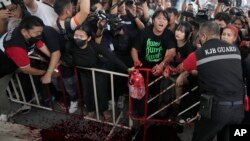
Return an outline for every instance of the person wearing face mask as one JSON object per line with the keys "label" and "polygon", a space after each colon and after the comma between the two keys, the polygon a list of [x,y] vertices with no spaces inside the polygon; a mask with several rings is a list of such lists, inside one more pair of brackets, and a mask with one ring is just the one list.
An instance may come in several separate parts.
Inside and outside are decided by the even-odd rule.
{"label": "person wearing face mask", "polygon": [[[60,35],[59,37],[60,43],[61,60],[60,71],[65,87],[66,92],[70,94],[70,100],[69,113],[74,113],[78,108],[78,102],[76,99],[76,81],[74,75],[74,69],[72,66],[72,55],[67,51],[71,48],[73,48],[74,44],[73,36],[75,28],[83,23],[87,17],[89,13],[90,5],[90,0],[78,0],[80,7],[80,11],[73,15],[73,6],[71,2],[71,0],[56,0],[53,6],[54,10],[54,12],[58,15],[58,19],[57,17],[50,20],[47,22],[53,22],[49,25],[57,29]],[[38,2],[34,0],[24,0],[26,7],[28,7],[32,14],[46,18],[49,15],[45,15],[46,11],[44,12],[42,11],[48,8],[48,12],[52,8],[40,2]],[[53,84],[57,87],[58,83],[59,85],[58,79],[52,79]],[[54,22],[52,21],[55,21],[55,25],[54,27]],[[41,6],[44,5],[43,7]]]}
{"label": "person wearing face mask", "polygon": [[[98,21],[98,29],[95,33],[96,26],[94,26],[94,23],[86,21],[83,25],[76,29],[74,36],[74,41],[77,47],[72,48],[73,59],[76,66],[95,68],[102,69],[107,69],[100,59],[104,57],[109,61],[114,64],[118,66],[122,71],[128,72],[129,68],[110,51],[106,48],[101,45],[102,36],[101,32],[105,24],[105,21]],[[96,72],[96,85],[98,100],[99,112],[103,115],[104,119],[109,121],[111,118],[111,114],[108,110],[108,100],[110,92],[108,90],[108,84],[109,84],[107,75],[103,73]],[[93,80],[91,72],[87,70],[81,70],[80,74],[82,83],[82,87],[84,99],[88,113],[87,116],[93,118],[95,114],[94,94],[93,87]],[[96,32],[96,36],[94,40],[91,39]]]}
{"label": "person wearing face mask", "polygon": [[8,99],[6,95],[5,91],[8,85],[8,83],[11,78],[13,73],[17,70],[22,72],[22,73],[34,75],[38,75],[43,76],[47,71],[35,68],[30,65],[30,60],[28,55],[29,55],[33,52],[35,47],[49,57],[50,55],[49,51],[45,44],[41,41],[44,24],[41,19],[33,16],[28,17],[24,18],[18,27],[10,31],[3,35],[0,41],[0,84],[1,90],[0,95],[0,99],[6,99],[2,101],[0,107],[1,117],[6,117],[9,112],[10,103],[7,99]]}
{"label": "person wearing face mask", "polygon": [[229,126],[233,124],[240,124],[243,119],[244,115],[243,99],[244,91],[244,86],[242,74],[241,59],[240,51],[237,47],[230,44],[224,41],[220,40],[220,29],[218,24],[212,21],[202,23],[199,32],[199,37],[203,46],[195,51],[195,52],[191,54],[174,70],[178,72],[197,70],[198,72],[198,77],[199,87],[201,95],[200,100],[200,109],[199,111],[200,119],[198,119],[195,125],[192,141],[212,141],[217,134],[217,141],[229,141],[230,139]]}

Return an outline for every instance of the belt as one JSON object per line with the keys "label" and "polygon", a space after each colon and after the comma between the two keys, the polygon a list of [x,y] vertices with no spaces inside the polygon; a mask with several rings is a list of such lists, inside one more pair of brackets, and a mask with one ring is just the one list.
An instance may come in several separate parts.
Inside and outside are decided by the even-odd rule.
{"label": "belt", "polygon": [[219,105],[226,105],[230,106],[237,105],[242,105],[243,103],[243,101],[221,101],[216,103]]}

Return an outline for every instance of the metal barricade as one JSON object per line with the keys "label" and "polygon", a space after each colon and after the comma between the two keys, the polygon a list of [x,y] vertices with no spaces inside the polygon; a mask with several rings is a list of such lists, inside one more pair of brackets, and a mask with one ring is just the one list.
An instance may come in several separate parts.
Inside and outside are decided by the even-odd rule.
{"label": "metal barricade", "polygon": [[[85,116],[83,110],[84,112],[84,105],[82,102],[79,107],[80,108],[80,112],[71,114],[76,116],[84,118],[84,119],[93,121],[107,124],[112,126],[112,128],[107,136],[105,140],[109,140],[116,129],[117,128],[121,128],[125,129],[130,130],[133,124],[131,119],[125,120],[129,122],[124,123],[124,122],[121,123],[122,118],[129,118],[126,112],[121,110],[121,111],[116,110],[115,104],[114,83],[114,76],[127,77],[128,77],[128,74],[124,74],[111,71],[104,70],[92,68],[75,67],[74,69],[75,75],[75,79],[77,82],[77,94],[80,99],[77,100],[80,101],[84,101],[84,99],[82,99],[82,94],[80,89],[79,76],[79,70],[83,70],[82,69],[86,70],[91,71],[91,72],[93,79],[94,94],[96,113],[96,118],[90,118]],[[34,77],[30,75],[26,75],[29,77],[32,88],[33,94],[34,94],[31,100],[28,101],[25,96],[25,92],[24,92],[21,80],[20,81],[19,74],[15,74],[13,78],[11,80],[8,88],[7,89],[11,101],[38,108],[46,110],[58,112],[62,112],[66,114],[69,114],[68,109],[69,107],[68,102],[66,97],[67,93],[65,89],[64,88],[64,84],[61,76],[57,77],[60,82],[60,86],[62,90],[63,96],[63,109],[58,109],[53,101],[52,95],[53,95],[48,85],[44,86],[47,90],[48,94],[47,102],[48,100],[49,105],[43,105],[41,102],[40,94],[39,93],[34,82]],[[95,75],[96,72],[107,74],[110,76],[110,84],[112,107],[111,112],[112,110],[112,121],[105,121],[100,118],[98,104]],[[23,109],[21,108],[11,115],[13,116]],[[28,82],[23,82],[23,83],[27,83]]]}
{"label": "metal barricade", "polygon": [[[155,119],[153,117],[165,109],[169,107],[178,100],[179,100],[191,93],[189,92],[184,93],[180,98],[173,101],[167,104],[149,115],[148,110],[148,104],[156,99],[172,88],[176,85],[174,83],[164,89],[153,97],[149,99],[149,87],[150,87],[163,78],[163,76],[161,76],[149,83],[149,76],[151,72],[151,69],[141,68],[139,70],[145,73],[145,77],[146,91],[144,107],[144,115],[141,117],[134,116],[132,108],[133,100],[130,96],[129,98],[128,109],[128,114],[124,111],[117,112],[115,104],[114,81],[114,76],[128,77],[128,74],[124,74],[100,69],[92,68],[75,67],[74,69],[75,75],[75,79],[77,83],[77,91],[80,102],[85,101],[82,98],[82,94],[80,89],[79,70],[87,70],[91,72],[93,79],[94,96],[96,112],[96,118],[89,118],[84,115],[84,108],[83,103],[80,103],[80,109],[80,113],[74,113],[73,115],[79,116],[85,119],[103,123],[110,125],[113,127],[110,131],[105,140],[109,140],[114,132],[116,128],[131,129],[133,128],[133,120],[138,121],[144,126],[143,140],[147,140],[145,139],[147,132],[147,127],[149,122],[154,122],[167,124],[170,123],[177,123],[177,121],[171,121],[167,120]],[[64,88],[64,84],[61,77],[58,78],[63,91],[63,96],[65,108],[64,110],[59,110],[55,108],[49,86],[46,86],[48,93],[48,99],[50,104],[49,106],[45,106],[40,103],[40,99],[39,94],[35,85],[33,76],[29,75],[28,74],[33,91],[34,95],[32,99],[28,101],[26,100],[21,81],[20,80],[18,74],[16,74],[11,80],[10,86],[7,89],[8,92],[12,101],[15,102],[50,111],[64,112],[65,114],[69,114],[68,109],[68,102],[66,97],[66,93]],[[99,113],[97,93],[96,87],[95,72],[103,73],[109,75],[110,79],[110,88],[112,108],[112,122],[101,120]],[[199,104],[199,102],[195,103],[186,109],[180,112],[178,115],[179,116],[185,113]],[[125,114],[129,121],[125,124],[120,122]],[[197,118],[195,117],[189,121],[189,123],[195,120]],[[191,91],[195,90],[199,87],[195,86]]]}
{"label": "metal barricade", "polygon": [[[174,100],[169,103],[166,103],[166,105],[160,108],[149,115],[149,108],[148,106],[152,101],[157,100],[158,97],[162,95],[169,90],[173,88],[175,88],[175,80],[172,78],[169,79],[173,82],[173,83],[162,90],[157,94],[154,96],[150,98],[149,97],[149,87],[150,87],[156,83],[157,82],[162,80],[160,79],[166,79],[162,76],[159,76],[159,77],[155,79],[150,82],[149,80],[149,76],[151,72],[151,69],[145,68],[140,68],[139,71],[147,75],[144,76],[145,81],[145,85],[146,93],[144,99],[144,115],[140,116],[135,116],[133,113],[133,98],[130,97],[129,100],[129,116],[134,120],[139,121],[139,122],[143,127],[143,141],[145,141],[146,140],[147,130],[149,123],[155,123],[160,124],[158,123],[165,124],[179,124],[178,121],[175,121],[167,119],[159,119],[153,118],[154,116],[158,114],[164,110],[168,108],[172,105],[177,101],[184,98],[185,97],[191,93],[189,92],[187,92],[183,94],[178,98]],[[184,110],[180,112],[179,112],[177,116],[180,116],[198,105],[199,105],[200,102],[198,101],[192,105]],[[197,116],[195,116],[186,123],[188,124],[192,122],[196,119],[197,119]],[[198,89],[198,86],[196,86],[190,90],[192,91],[192,92]]]}

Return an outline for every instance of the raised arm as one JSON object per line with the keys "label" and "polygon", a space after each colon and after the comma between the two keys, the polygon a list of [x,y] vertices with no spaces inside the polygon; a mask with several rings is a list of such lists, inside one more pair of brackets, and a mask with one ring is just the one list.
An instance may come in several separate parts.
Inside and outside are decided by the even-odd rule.
{"label": "raised arm", "polygon": [[117,4],[118,0],[112,0],[112,2],[111,13],[109,14],[116,15],[118,12],[118,5]]}
{"label": "raised arm", "polygon": [[181,11],[186,11],[186,7],[187,3],[186,5],[186,0],[183,0],[182,6],[181,7]]}
{"label": "raised arm", "polygon": [[79,0],[80,2],[80,11],[75,15],[80,25],[81,24],[86,20],[86,19],[89,14],[90,10],[90,0]]}
{"label": "raised arm", "polygon": [[126,6],[127,9],[132,16],[132,17],[136,24],[137,28],[141,30],[145,28],[144,23],[137,17],[136,8],[137,7],[130,7]]}
{"label": "raised arm", "polygon": [[144,21],[148,21],[150,19],[148,11],[149,11],[148,5],[146,0],[144,0],[144,3],[142,4],[143,12]]}

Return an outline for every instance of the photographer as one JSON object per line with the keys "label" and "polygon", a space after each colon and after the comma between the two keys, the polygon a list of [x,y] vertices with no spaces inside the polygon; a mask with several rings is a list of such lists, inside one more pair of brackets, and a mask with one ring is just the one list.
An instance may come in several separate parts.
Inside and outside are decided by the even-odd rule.
{"label": "photographer", "polygon": [[[134,0],[112,0],[112,4],[113,6],[111,10],[111,14],[114,15],[120,15],[121,19],[125,22],[123,23],[127,23],[127,25],[132,25],[141,30],[145,27],[143,23],[140,19],[140,17],[137,17],[136,8],[136,6]],[[134,24],[129,24],[129,22],[131,22]]]}
{"label": "photographer", "polygon": [[241,6],[242,4],[242,0],[218,0],[217,6],[216,6],[214,14],[215,15],[220,12],[228,12],[232,9],[230,8],[236,8]]}
{"label": "photographer", "polygon": [[[134,0],[114,0],[112,1],[113,9],[111,9],[111,15],[120,17],[122,24],[121,28],[120,28],[115,32],[119,33],[112,37],[112,44],[114,47],[114,52],[118,58],[122,60],[127,66],[131,67],[133,66],[133,62],[130,54],[131,48],[135,42],[137,36],[140,31],[141,30],[145,27],[142,21],[138,16],[136,12],[136,6]],[[126,78],[117,76],[116,78],[115,76],[115,93],[119,96],[123,96],[124,94],[128,94],[128,88],[126,87],[119,87],[119,86],[124,84],[128,81],[127,80]],[[115,71],[121,72],[125,72],[116,67]]]}

